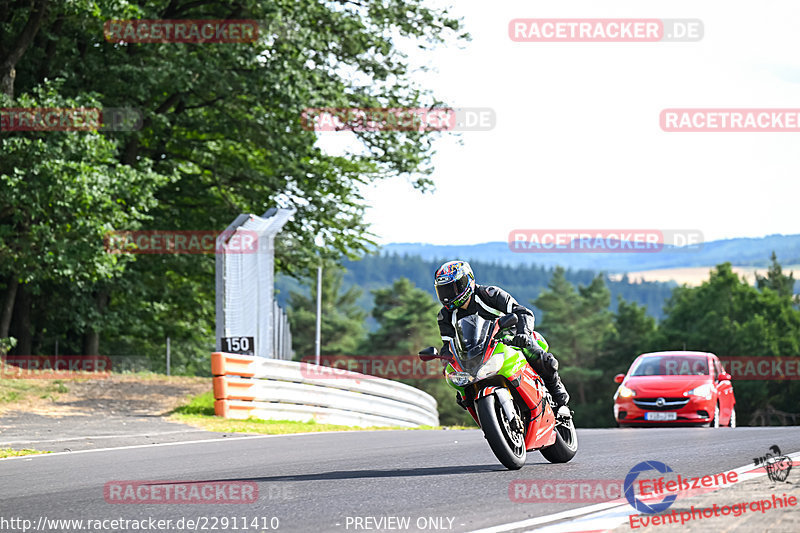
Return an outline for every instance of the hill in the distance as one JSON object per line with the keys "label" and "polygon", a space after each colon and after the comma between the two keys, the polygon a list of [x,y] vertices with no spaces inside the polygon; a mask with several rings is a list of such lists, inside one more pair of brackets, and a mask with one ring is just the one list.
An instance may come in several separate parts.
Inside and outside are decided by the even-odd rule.
{"label": "hill in the distance", "polygon": [[392,243],[382,247],[382,255],[418,256],[425,260],[437,260],[460,259],[513,266],[528,266],[533,265],[549,267],[560,266],[574,270],[584,269],[614,273],[638,272],[647,270],[713,266],[727,261],[736,266],[763,267],[769,265],[771,252],[775,251],[781,265],[800,264],[800,235],[771,235],[759,238],[741,238],[713,241],[689,249],[669,248],[656,252],[634,253],[574,253],[516,252],[511,250],[507,242],[493,242],[470,245],[437,245],[418,243]]}

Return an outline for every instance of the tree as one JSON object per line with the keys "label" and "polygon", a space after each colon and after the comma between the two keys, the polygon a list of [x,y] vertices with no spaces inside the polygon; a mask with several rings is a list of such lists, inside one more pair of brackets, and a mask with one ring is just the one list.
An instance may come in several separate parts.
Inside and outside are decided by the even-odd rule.
{"label": "tree", "polygon": [[[783,273],[781,265],[778,263],[776,253],[773,251],[771,255],[771,264],[766,277],[756,274],[756,283],[759,290],[767,288],[773,290],[781,296],[790,298],[794,296],[794,291],[795,281],[792,272],[788,276]],[[798,302],[797,297],[794,302]]]}
{"label": "tree", "polygon": [[650,350],[653,342],[653,338],[657,330],[656,323],[652,317],[648,316],[644,307],[638,305],[634,302],[629,302],[619,297],[616,312],[613,319],[613,328],[608,333],[603,343],[602,354],[599,366],[606,370],[606,378],[621,373],[625,373],[635,358],[642,353]]}
{"label": "tree", "polygon": [[435,318],[440,307],[426,291],[418,288],[406,278],[399,278],[389,287],[372,291],[375,303],[371,314],[379,324],[377,331],[369,334],[367,345],[372,354],[415,354],[421,349],[427,346],[440,344],[440,336]]}
{"label": "tree", "polygon": [[[322,290],[321,355],[355,354],[363,339],[365,332],[364,321],[367,315],[356,303],[362,292],[354,286],[342,293],[342,270],[330,265],[323,269]],[[317,286],[315,277],[307,281],[311,291],[309,297],[297,291],[290,294],[288,316],[292,333],[293,348],[297,358],[314,355],[315,351]]]}
{"label": "tree", "polygon": [[[155,192],[168,181],[167,177],[154,172],[145,164],[135,168],[120,163],[116,158],[117,142],[96,132],[45,132],[0,136],[3,155],[0,164],[0,280],[4,281],[5,289],[0,312],[0,338],[8,336],[13,311],[17,311],[15,327],[19,353],[31,354],[34,328],[32,322],[37,307],[54,306],[52,290],[71,296],[60,310],[71,308],[73,327],[84,340],[79,353],[96,354],[96,334],[109,285],[121,276],[130,257],[108,254],[103,247],[105,233],[115,227],[137,228],[149,217],[148,212],[156,205]],[[93,107],[98,103],[89,98],[80,100],[64,99],[58,95],[58,84],[47,84],[30,95],[21,95],[16,101],[20,107]],[[49,322],[51,330],[66,327]]]}
{"label": "tree", "polygon": [[566,280],[564,269],[559,267],[554,272],[547,289],[533,302],[542,312],[542,318],[537,328],[545,335],[552,351],[560,361],[559,371],[566,386],[573,391],[577,385],[578,403],[585,404],[589,403],[589,390],[592,383],[602,376],[602,371],[596,368],[596,362],[603,340],[612,329],[612,315],[608,308],[610,301],[610,294],[601,275],[596,276],[588,286],[579,287],[578,291]]}
{"label": "tree", "polygon": [[[438,133],[425,131],[348,132],[361,146],[352,152],[332,153],[319,148],[317,134],[303,125],[303,110],[315,107],[423,107],[441,103],[434,95],[408,81],[408,59],[393,46],[399,36],[428,47],[459,38],[460,24],[444,10],[426,8],[421,0],[390,0],[382,2],[243,0],[235,3],[217,2],[78,0],[70,2],[30,1],[0,6],[0,89],[3,107],[41,106],[48,102],[62,106],[128,107],[142,112],[141,128],[124,132],[0,133],[2,192],[0,203],[0,339],[15,331],[20,352],[58,340],[69,353],[112,353],[129,349],[153,355],[161,345],[165,331],[176,332],[195,355],[213,347],[213,257],[105,257],[97,231],[144,229],[167,230],[222,230],[239,213],[261,213],[271,206],[292,207],[297,211],[277,242],[277,270],[301,276],[312,270],[319,256],[332,260],[358,256],[374,244],[364,220],[363,184],[395,176],[409,177],[413,186],[426,191],[431,185],[431,143]],[[106,20],[129,19],[253,19],[261,22],[258,40],[251,43],[205,44],[107,42],[102,29]],[[35,242],[45,254],[43,264],[27,268],[26,249]],[[38,197],[24,182],[46,186]],[[52,296],[68,313],[56,313]],[[53,194],[58,210],[46,203]],[[68,210],[87,215],[70,218]],[[325,246],[315,243],[322,234]]]}
{"label": "tree", "polygon": [[[372,315],[378,323],[378,329],[369,335],[361,351],[370,355],[405,355],[413,357],[424,347],[441,345],[441,339],[436,319],[440,305],[429,293],[417,287],[406,278],[397,278],[392,286],[372,291],[375,302]],[[401,381],[431,394],[437,400],[440,425],[470,425],[474,424],[470,416],[455,402],[455,391],[446,384],[442,375],[431,379],[405,379]]]}
{"label": "tree", "polygon": [[[759,291],[737,276],[732,270],[729,262],[715,267],[707,281],[695,288],[681,287],[676,289],[666,308],[667,316],[660,325],[657,340],[661,349],[710,351],[719,356],[800,356],[800,311],[793,308],[790,299],[772,290]],[[769,382],[734,382],[738,413],[742,420],[748,420],[753,411],[768,404],[789,411],[796,410],[797,385],[793,383]]]}

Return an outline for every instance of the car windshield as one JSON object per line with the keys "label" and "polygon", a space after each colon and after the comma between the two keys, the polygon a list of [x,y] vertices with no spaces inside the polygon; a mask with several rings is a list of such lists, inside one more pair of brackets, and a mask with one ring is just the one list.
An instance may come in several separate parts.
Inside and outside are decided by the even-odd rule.
{"label": "car windshield", "polygon": [[457,356],[464,370],[468,372],[472,372],[476,371],[482,361],[486,339],[489,335],[492,324],[493,323],[482,318],[479,315],[475,314],[460,319],[457,324],[457,330],[458,340],[457,344],[458,352]]}
{"label": "car windshield", "polygon": [[665,355],[663,356],[650,356],[640,359],[630,376],[678,376],[709,375],[709,370],[707,356],[685,356]]}

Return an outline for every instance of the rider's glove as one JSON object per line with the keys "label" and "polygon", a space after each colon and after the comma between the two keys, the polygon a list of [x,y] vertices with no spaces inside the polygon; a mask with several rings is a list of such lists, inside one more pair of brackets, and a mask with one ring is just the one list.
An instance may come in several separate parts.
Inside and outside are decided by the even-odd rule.
{"label": "rider's glove", "polygon": [[510,343],[513,346],[521,348],[530,348],[533,344],[532,338],[530,335],[520,334],[516,334],[513,338]]}

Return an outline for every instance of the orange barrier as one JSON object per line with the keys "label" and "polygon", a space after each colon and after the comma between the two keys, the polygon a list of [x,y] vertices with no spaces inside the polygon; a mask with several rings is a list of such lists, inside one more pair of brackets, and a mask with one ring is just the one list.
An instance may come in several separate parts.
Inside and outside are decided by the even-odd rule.
{"label": "orange barrier", "polygon": [[427,393],[398,382],[337,368],[334,380],[328,372],[309,371],[309,367],[331,369],[305,363],[285,361],[253,356],[214,352],[211,356],[215,416],[234,419],[297,420],[353,426],[394,426],[413,427],[421,425],[439,425],[435,399]]}
{"label": "orange barrier", "polygon": [[217,400],[229,399],[250,400],[255,400],[257,384],[250,382],[235,381],[229,380],[224,376],[217,376],[213,378],[213,384],[214,398]]}
{"label": "orange barrier", "polygon": [[216,352],[211,355],[211,361],[212,375],[216,376],[231,375],[235,375],[247,377],[253,377],[255,374],[255,362],[253,357],[227,353]]}

